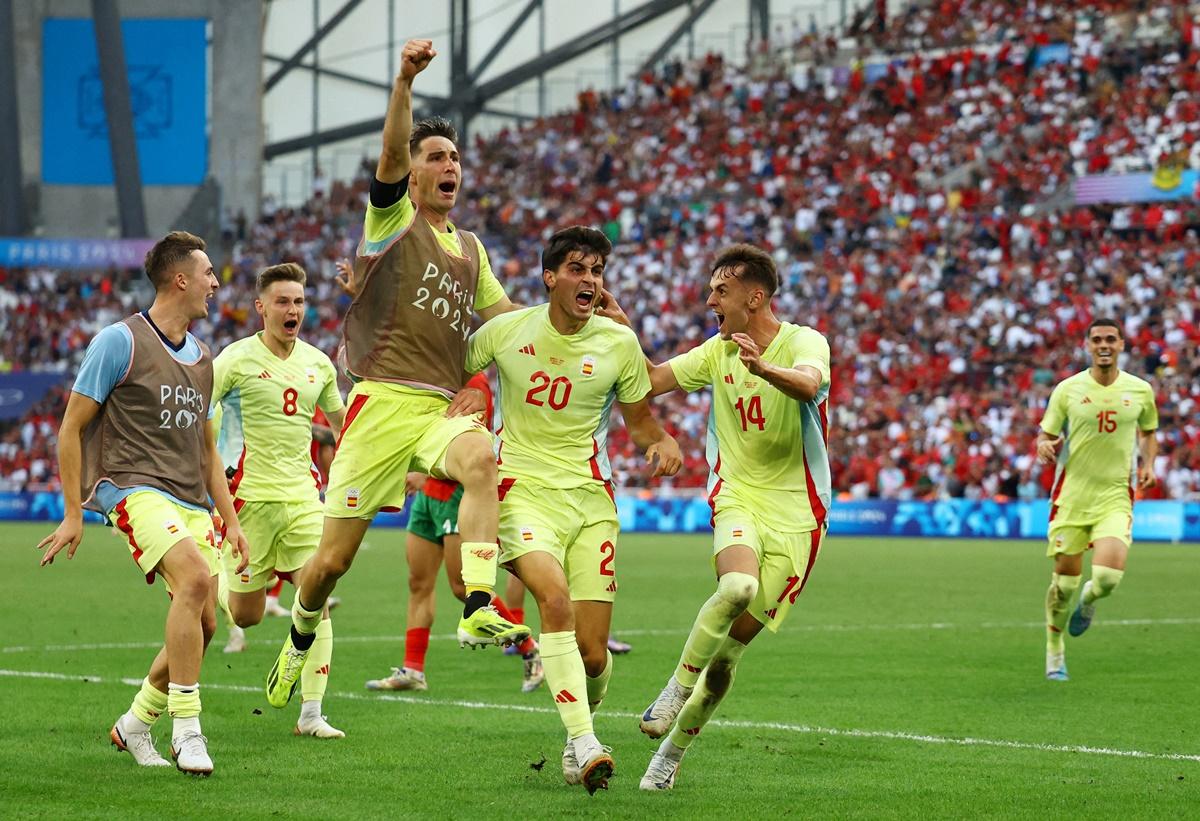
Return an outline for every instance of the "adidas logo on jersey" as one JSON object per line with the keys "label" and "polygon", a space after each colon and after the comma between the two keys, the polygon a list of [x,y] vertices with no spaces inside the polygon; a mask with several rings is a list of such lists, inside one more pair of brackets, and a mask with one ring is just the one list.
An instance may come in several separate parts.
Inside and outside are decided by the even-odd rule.
{"label": "adidas logo on jersey", "polygon": [[1081,400],[1080,404],[1082,405],[1087,404],[1091,404],[1092,402],[1090,396],[1086,396]]}
{"label": "adidas logo on jersey", "polygon": [[573,703],[577,702],[577,698],[573,696],[570,692],[564,689],[559,692],[555,697],[555,701],[558,703]]}
{"label": "adidas logo on jersey", "polygon": [[728,384],[734,384],[734,379],[732,375],[728,374],[724,376],[724,382]]}
{"label": "adidas logo on jersey", "polygon": [[527,355],[536,356],[535,350],[533,344],[527,344],[519,349],[519,352]]}
{"label": "adidas logo on jersey", "polygon": [[259,374],[258,379],[271,379],[270,374],[265,370]]}

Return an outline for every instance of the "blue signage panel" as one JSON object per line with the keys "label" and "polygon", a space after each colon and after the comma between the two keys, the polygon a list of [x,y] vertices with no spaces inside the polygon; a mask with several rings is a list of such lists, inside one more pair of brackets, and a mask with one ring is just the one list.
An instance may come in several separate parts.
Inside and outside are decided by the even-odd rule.
{"label": "blue signage panel", "polygon": [[39,373],[18,372],[0,374],[0,420],[19,419],[54,386],[69,378],[67,374],[55,373]]}
{"label": "blue signage panel", "polygon": [[[142,183],[150,185],[195,185],[203,182],[207,169],[207,64],[206,19],[126,19],[121,22]],[[43,63],[42,180],[46,184],[108,185],[114,182],[107,121],[92,19],[48,18],[43,21]]]}
{"label": "blue signage panel", "polygon": [[156,241],[149,239],[72,239],[18,238],[0,237],[0,266],[11,267],[51,267],[59,269],[103,269],[111,267],[140,269],[143,265],[145,256]]}

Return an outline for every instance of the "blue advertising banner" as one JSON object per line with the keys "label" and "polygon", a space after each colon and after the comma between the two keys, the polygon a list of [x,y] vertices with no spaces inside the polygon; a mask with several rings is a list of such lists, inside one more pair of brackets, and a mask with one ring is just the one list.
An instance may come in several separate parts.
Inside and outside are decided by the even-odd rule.
{"label": "blue advertising banner", "polygon": [[69,377],[65,374],[53,373],[31,373],[20,372],[0,374],[0,420],[18,419],[23,415],[54,386],[63,382]]}
{"label": "blue advertising banner", "polygon": [[141,268],[146,254],[154,244],[154,239],[49,239],[0,237],[0,266],[11,267],[32,267],[39,266],[67,269]]}
{"label": "blue advertising banner", "polygon": [[[195,185],[203,182],[207,169],[207,21],[203,19],[126,19],[121,22],[142,183],[150,185]],[[93,24],[88,18],[46,18],[43,23],[43,61],[42,180],[46,184],[108,185],[114,182],[108,132]]]}
{"label": "blue advertising banner", "polygon": [[[953,499],[936,502],[870,500],[835,503],[830,514],[830,534],[837,536],[877,536],[934,538],[1045,539],[1049,507],[1045,500],[1003,502]],[[703,498],[661,498],[623,495],[616,497],[622,530],[626,532],[710,533],[710,509]],[[1161,501],[1138,502],[1135,507],[1134,541],[1200,542],[1200,502]],[[15,493],[0,493],[0,520],[55,520],[62,517],[63,501],[57,492]],[[402,512],[379,513],[373,524],[380,527],[405,527],[410,504]],[[88,521],[100,521],[99,517],[89,514]]]}

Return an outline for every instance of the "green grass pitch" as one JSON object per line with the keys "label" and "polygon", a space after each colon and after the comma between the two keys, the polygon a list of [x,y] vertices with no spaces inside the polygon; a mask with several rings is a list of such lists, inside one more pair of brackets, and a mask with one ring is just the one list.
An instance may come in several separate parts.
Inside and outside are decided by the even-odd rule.
{"label": "green grass pitch", "polygon": [[[139,768],[108,745],[108,728],[127,705],[160,640],[166,596],[142,582],[122,543],[92,526],[75,560],[39,570],[34,545],[51,525],[3,525],[0,570],[7,581],[0,655],[3,724],[0,733],[0,814],[5,817],[310,818],[554,818],[575,814],[627,818],[812,818],[949,817],[1128,818],[1200,816],[1200,593],[1197,546],[1136,545],[1121,589],[1101,605],[1090,633],[1067,644],[1070,683],[1043,680],[1042,603],[1050,568],[1039,542],[829,539],[799,604],[779,635],[762,634],[746,654],[731,694],[688,754],[673,793],[643,795],[636,786],[655,745],[638,732],[636,719],[670,674],[698,606],[711,592],[708,539],[702,536],[627,535],[620,543],[615,634],[635,644],[631,655],[619,657],[596,732],[614,751],[617,768],[610,790],[591,797],[561,779],[562,730],[546,691],[520,694],[520,661],[494,649],[471,653],[450,642],[457,611],[443,580],[428,661],[429,692],[400,697],[368,693],[362,683],[401,663],[405,596],[402,530],[375,530],[337,592],[345,602],[335,613],[335,651],[325,712],[349,737],[331,742],[292,736],[298,706],[276,712],[265,703],[261,684],[287,627],[279,618],[249,631],[250,647],[243,655],[222,655],[226,629],[221,626],[202,673],[203,723],[217,771],[208,781]],[[168,752],[169,719],[158,726],[159,751]]]}

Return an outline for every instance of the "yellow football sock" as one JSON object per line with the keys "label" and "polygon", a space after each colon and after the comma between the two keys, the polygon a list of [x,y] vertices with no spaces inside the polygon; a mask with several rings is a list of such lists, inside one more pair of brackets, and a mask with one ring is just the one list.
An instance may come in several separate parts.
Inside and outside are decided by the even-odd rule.
{"label": "yellow football sock", "polygon": [[579,653],[574,630],[541,634],[539,643],[547,685],[569,737],[573,739],[593,731],[591,716],[587,703],[588,694],[587,678],[582,659]]}
{"label": "yellow football sock", "polygon": [[1093,563],[1091,583],[1086,586],[1082,599],[1085,604],[1090,604],[1097,600],[1111,595],[1123,578],[1124,571]]}
{"label": "yellow football sock", "polygon": [[682,710],[669,737],[672,743],[681,749],[686,749],[696,738],[732,685],[738,663],[747,646],[727,637],[706,667],[695,688]]}
{"label": "yellow football sock", "polygon": [[461,545],[462,567],[461,575],[468,595],[474,592],[484,592],[491,593],[495,590],[497,571],[497,562],[499,549],[497,544],[485,542],[470,542],[464,541]]}
{"label": "yellow football sock", "polygon": [[227,620],[227,625],[231,626],[236,626],[229,604],[230,587],[225,572],[221,571],[218,575],[218,583],[217,602]]}
{"label": "yellow football sock", "polygon": [[1045,605],[1046,619],[1047,651],[1053,653],[1060,653],[1064,651],[1063,634],[1069,618],[1071,601],[1080,584],[1081,577],[1052,573],[1051,583],[1047,592]]}
{"label": "yellow football sock", "polygon": [[315,641],[311,647],[309,656],[301,674],[301,694],[302,702],[321,701],[326,690],[328,681],[333,648],[333,632],[331,619],[323,619],[317,627]]}
{"label": "yellow football sock", "polygon": [[321,621],[324,608],[324,603],[315,610],[308,610],[301,605],[302,595],[302,590],[297,587],[292,606],[292,618],[295,629],[301,634],[310,635],[316,631]]}
{"label": "yellow football sock", "polygon": [[182,685],[169,682],[168,698],[168,712],[175,719],[198,717],[201,712],[201,702],[198,684]]}
{"label": "yellow football sock", "polygon": [[751,575],[738,572],[728,572],[721,576],[716,592],[701,607],[685,645],[675,672],[675,678],[683,687],[690,688],[696,685],[701,672],[713,657],[724,641],[734,620],[751,604],[758,590],[758,579]]}
{"label": "yellow football sock", "polygon": [[168,694],[160,691],[152,685],[148,677],[143,680],[141,687],[132,702],[131,711],[135,717],[147,725],[153,725],[158,718],[168,709]]}
{"label": "yellow football sock", "polygon": [[597,677],[586,677],[586,686],[589,710],[593,714],[597,711],[606,694],[613,667],[612,653],[606,650],[606,663],[604,668]]}

